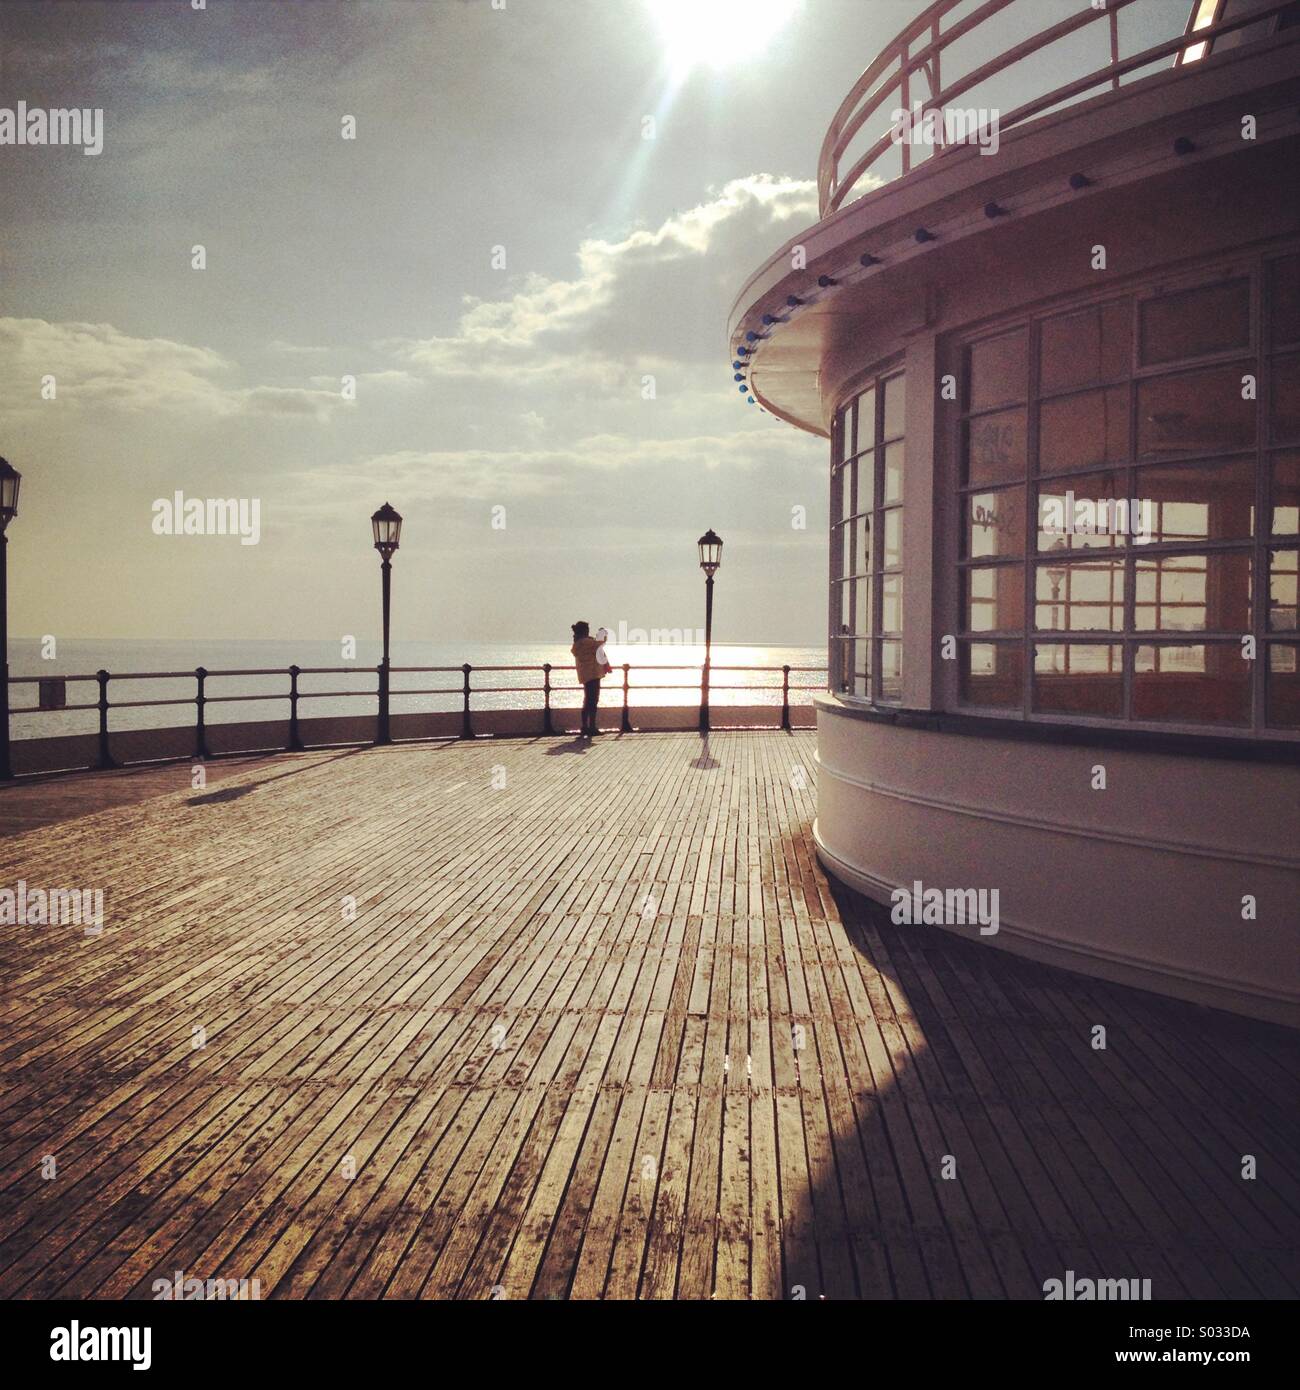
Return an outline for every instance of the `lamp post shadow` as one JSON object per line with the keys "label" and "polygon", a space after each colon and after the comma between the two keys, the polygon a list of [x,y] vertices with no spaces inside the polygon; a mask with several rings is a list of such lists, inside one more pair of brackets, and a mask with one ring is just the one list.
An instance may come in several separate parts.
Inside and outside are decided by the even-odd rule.
{"label": "lamp post shadow", "polygon": [[721,764],[711,756],[709,748],[709,734],[704,732],[701,736],[702,749],[699,757],[691,763],[692,767],[701,770],[716,770]]}

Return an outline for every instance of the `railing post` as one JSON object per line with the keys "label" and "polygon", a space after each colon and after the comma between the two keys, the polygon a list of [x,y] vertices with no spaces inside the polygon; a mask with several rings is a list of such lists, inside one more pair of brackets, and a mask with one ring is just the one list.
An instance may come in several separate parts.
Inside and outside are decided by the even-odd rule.
{"label": "railing post", "polygon": [[375,744],[386,744],[390,742],[389,695],[389,672],[387,660],[380,662],[377,668],[378,680],[378,711]]}
{"label": "railing post", "polygon": [[115,766],[110,754],[109,743],[108,714],[109,709],[108,688],[110,673],[103,668],[95,673],[98,684],[98,711],[99,717],[98,740],[98,769],[109,769]]}
{"label": "railing post", "polygon": [[625,733],[632,731],[629,714],[629,677],[630,667],[629,663],[623,663],[623,697],[622,708],[621,731]]}
{"label": "railing post", "polygon": [[544,680],[544,710],[543,731],[545,735],[551,735],[554,731],[553,726],[551,704],[551,684],[550,680],[552,668],[552,664],[548,662],[543,664]]}
{"label": "railing post", "polygon": [[[905,44],[900,53],[900,107],[911,119],[909,72],[908,64],[910,60],[909,53],[910,44]],[[900,151],[902,172],[905,176],[910,170],[910,154],[909,143],[912,125],[908,125],[908,137],[900,141]],[[920,115],[924,116],[924,104]]]}
{"label": "railing post", "polygon": [[[936,97],[942,93],[941,70],[941,49],[936,48],[932,63],[932,95]],[[937,45],[941,36],[939,20],[937,16],[932,22],[931,31],[931,42]],[[942,122],[940,127],[942,131]]]}
{"label": "railing post", "polygon": [[298,680],[301,669],[295,664],[288,667],[291,680],[290,689],[290,704],[289,751],[302,751],[303,747],[300,736],[298,707],[299,703],[299,695]]}
{"label": "railing post", "polygon": [[471,719],[470,700],[471,689],[470,684],[471,664],[466,663],[462,665],[463,677],[463,718],[461,738],[470,739],[474,738]]}
{"label": "railing post", "polygon": [[197,684],[196,703],[197,716],[196,733],[196,758],[207,759],[211,757],[206,741],[205,708],[206,701],[205,692],[205,684],[207,673],[205,668],[199,667],[195,672]]}
{"label": "railing post", "polygon": [[[1118,25],[1118,11],[1110,10],[1108,14],[1111,61],[1112,70],[1118,65],[1120,56]],[[1119,74],[1112,71],[1112,90],[1118,90],[1120,85]]]}
{"label": "railing post", "polygon": [[791,668],[789,664],[784,664],[783,669],[783,698],[781,726],[783,730],[791,730],[789,694],[789,679]]}

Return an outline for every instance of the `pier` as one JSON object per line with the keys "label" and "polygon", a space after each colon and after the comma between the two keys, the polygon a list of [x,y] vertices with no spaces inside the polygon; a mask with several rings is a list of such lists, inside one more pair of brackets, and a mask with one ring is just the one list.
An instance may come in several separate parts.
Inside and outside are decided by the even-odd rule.
{"label": "pier", "polygon": [[828,879],[814,858],[815,734],[773,731],[605,734],[588,747],[566,737],[441,741],[218,760],[195,788],[189,763],[30,780],[4,792],[0,882],[104,890],[104,929],[11,925],[0,939],[5,990],[0,1056],[0,1296],[152,1299],[158,1280],[255,1280],[263,1298],[1041,1298],[1050,1279],[1150,1279],[1153,1298],[1296,1298],[1295,1087],[1298,1044],[1290,1031],[1030,963],[928,926],[907,926]]}

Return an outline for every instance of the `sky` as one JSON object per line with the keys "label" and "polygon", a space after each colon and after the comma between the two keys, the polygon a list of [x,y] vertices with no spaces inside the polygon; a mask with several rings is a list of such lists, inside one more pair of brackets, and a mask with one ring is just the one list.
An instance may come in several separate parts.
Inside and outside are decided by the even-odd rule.
{"label": "sky", "polygon": [[[771,42],[754,52],[728,4],[708,61],[685,67],[701,29],[699,2],[683,48],[654,0],[418,0],[114,3],[6,3],[0,13],[0,105],[102,107],[104,151],[0,145],[0,452],[24,474],[19,516],[9,529],[11,633],[22,636],[216,638],[331,637],[378,628],[378,569],[367,518],[386,499],[406,518],[394,572],[394,633],[425,640],[526,640],[562,634],[578,616],[612,627],[700,627],[703,592],[694,541],[710,526],[726,541],[715,612],[717,640],[819,643],[825,634],[826,446],[747,405],[731,380],[726,313],[749,272],[815,216],[815,155],[834,102],[912,5],[776,1]],[[153,503],[183,496],[258,499],[261,537],[155,535]]]}
{"label": "sky", "polygon": [[[389,500],[406,518],[393,582],[393,632],[415,640],[542,640],[576,620],[649,629],[700,627],[703,592],[694,541],[711,526],[726,542],[714,614],[718,641],[820,644],[825,634],[828,445],[749,406],[734,384],[726,337],[727,311],[750,272],[816,218],[816,154],[833,111],[874,54],[922,8],[921,0],[22,0],[0,5],[0,106],[102,108],[103,151],[0,144],[0,452],[24,474],[19,517],[10,527],[10,631],[18,637],[323,638],[378,632],[378,560],[370,546],[369,513]],[[182,496],[257,501],[260,538],[155,534],[156,502]]]}

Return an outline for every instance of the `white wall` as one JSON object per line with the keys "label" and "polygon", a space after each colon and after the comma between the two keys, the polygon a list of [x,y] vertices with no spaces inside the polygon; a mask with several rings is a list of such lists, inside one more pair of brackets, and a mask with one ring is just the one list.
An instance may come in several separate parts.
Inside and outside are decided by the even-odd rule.
{"label": "white wall", "polygon": [[[836,712],[833,699],[818,702],[818,846],[825,865],[850,885],[886,904],[892,889],[919,880],[928,887],[999,889],[1000,931],[983,937],[976,926],[915,926],[916,931],[952,930],[982,943],[1112,980],[1300,1027],[1300,770],[1293,766],[1007,739],[897,727]],[[1242,899],[1255,898],[1256,920],[1242,920]],[[1093,790],[1094,767],[1105,767],[1106,790]]]}

